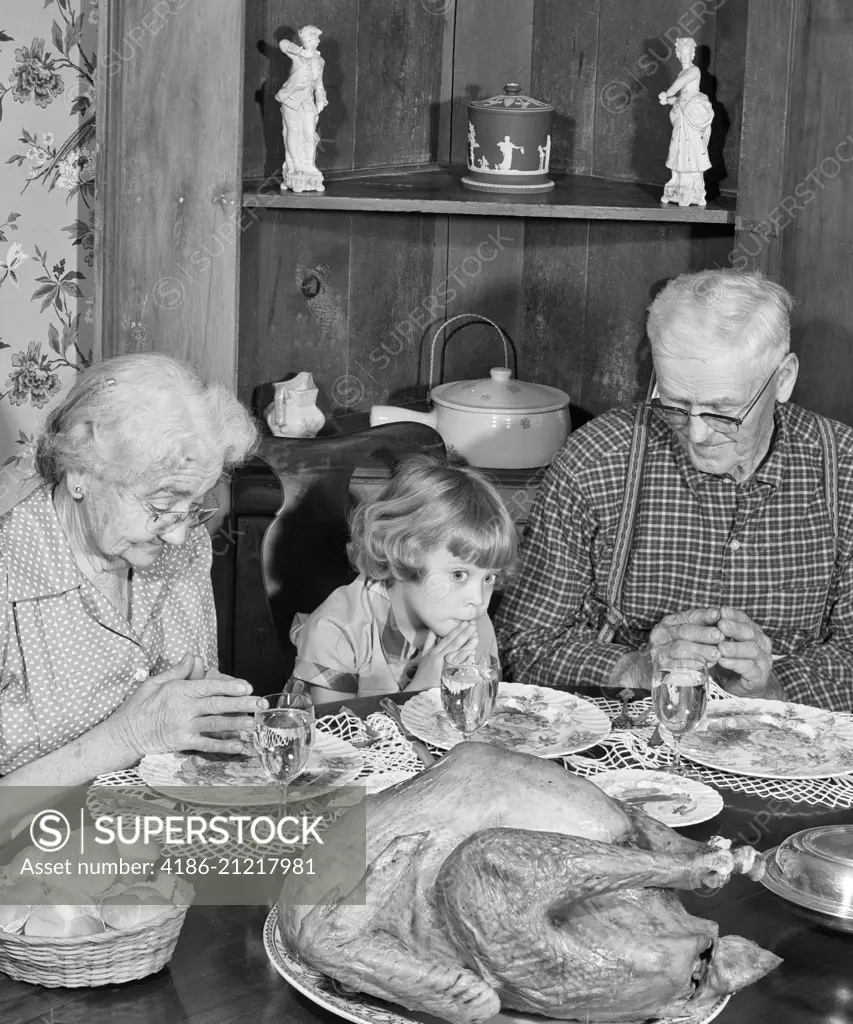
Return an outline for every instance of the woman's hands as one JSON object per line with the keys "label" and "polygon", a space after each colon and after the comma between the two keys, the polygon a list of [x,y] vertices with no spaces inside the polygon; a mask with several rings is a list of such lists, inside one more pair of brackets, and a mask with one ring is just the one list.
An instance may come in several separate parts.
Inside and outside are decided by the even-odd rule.
{"label": "woman's hands", "polygon": [[404,689],[408,692],[423,690],[440,686],[443,659],[446,654],[462,651],[469,652],[477,649],[479,642],[479,635],[476,621],[469,622],[461,622],[442,638],[438,639],[428,653],[422,655],[418,669],[410,684]]}
{"label": "woman's hands", "polygon": [[189,749],[197,751],[225,753],[244,753],[245,745],[235,734],[254,730],[253,712],[267,704],[260,698],[251,696],[251,686],[246,682],[224,674],[205,675],[200,657],[187,654],[176,666],[143,682],[113,714],[109,720],[117,740],[139,759],[146,754]]}

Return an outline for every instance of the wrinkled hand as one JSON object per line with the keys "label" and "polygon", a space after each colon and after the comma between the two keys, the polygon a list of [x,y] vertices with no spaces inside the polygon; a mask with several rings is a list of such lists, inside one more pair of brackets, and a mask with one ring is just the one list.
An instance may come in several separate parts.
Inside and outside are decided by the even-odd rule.
{"label": "wrinkled hand", "polygon": [[718,626],[720,608],[693,608],[665,616],[650,634],[649,651],[653,665],[659,661],[676,660],[686,663],[684,667],[698,669],[717,663],[721,658],[717,644],[725,637]]}
{"label": "wrinkled hand", "polygon": [[729,693],[735,696],[759,698],[784,699],[784,691],[772,671],[772,642],[761,629],[741,610],[725,606],[720,609],[720,616],[717,625],[724,638],[717,646],[719,653],[718,667],[713,674],[715,679]]}
{"label": "wrinkled hand", "polygon": [[418,669],[410,684],[405,688],[407,692],[429,689],[440,686],[444,655],[462,651],[469,652],[477,650],[479,639],[476,621],[471,622],[461,622],[442,638],[437,641],[428,653],[422,656]]}
{"label": "wrinkled hand", "polygon": [[202,752],[243,753],[246,746],[233,735],[252,731],[254,727],[253,712],[267,703],[260,698],[251,696],[252,688],[247,682],[224,674],[204,673],[202,659],[188,654],[174,667],[143,682],[114,713],[110,719],[118,740],[140,758],[146,754],[188,749]]}

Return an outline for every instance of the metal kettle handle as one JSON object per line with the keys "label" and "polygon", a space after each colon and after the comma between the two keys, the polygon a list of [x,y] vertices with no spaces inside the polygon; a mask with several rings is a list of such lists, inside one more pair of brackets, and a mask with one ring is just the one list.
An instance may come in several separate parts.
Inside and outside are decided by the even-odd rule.
{"label": "metal kettle handle", "polygon": [[461,319],[472,318],[476,321],[484,322],[494,327],[499,333],[502,341],[504,353],[504,365],[509,369],[509,351],[506,332],[495,322],[479,314],[466,313],[456,315],[439,325],[432,339],[430,349],[430,362],[428,386],[428,392],[432,391],[434,366],[435,346],[439,336],[449,325]]}

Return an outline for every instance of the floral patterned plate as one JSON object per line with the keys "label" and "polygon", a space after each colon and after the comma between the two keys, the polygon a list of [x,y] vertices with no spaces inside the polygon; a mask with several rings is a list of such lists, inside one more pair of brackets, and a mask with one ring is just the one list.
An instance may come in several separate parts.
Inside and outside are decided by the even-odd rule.
{"label": "floral patterned plate", "polygon": [[[145,756],[139,766],[139,775],[150,788],[189,803],[198,803],[207,806],[265,806],[270,804],[270,783],[256,755],[231,755],[172,753]],[[364,766],[364,760],[360,751],[349,743],[318,728],[307,767],[290,785],[301,794],[316,796],[352,782],[359,776]],[[254,796],[251,787],[264,787]]]}
{"label": "floral patterned plate", "polygon": [[[332,979],[308,966],[290,952],[282,941],[278,926],[278,907],[273,907],[265,923],[263,936],[265,949],[274,968],[290,985],[317,1005],[357,1024],[447,1024],[425,1013],[418,1013],[365,994],[347,991]],[[565,1021],[557,1021],[541,1016],[528,1015],[513,1011],[503,1011],[491,1019],[490,1024],[569,1024]],[[677,1018],[678,1024],[707,1024],[719,1015],[731,997],[724,996],[705,1012],[694,1016]],[[657,1024],[675,1024],[674,1019],[658,1019]]]}
{"label": "floral patterned plate", "polygon": [[[732,698],[711,701],[705,716],[695,729],[683,738],[681,748],[683,755],[696,763],[746,776],[781,779],[808,779],[828,778],[853,772],[853,717],[803,705],[764,700]],[[673,737],[662,727],[661,734],[667,745],[674,746]]]}
{"label": "floral patterned plate", "polygon": [[[474,735],[473,741],[496,743],[517,751],[547,758],[552,758],[584,750],[595,745],[609,734],[611,726],[608,716],[589,701],[572,694],[548,688],[501,682],[499,686],[497,705],[489,722]],[[440,749],[448,749],[462,740],[442,708],[440,689],[434,688],[417,694],[401,708],[402,721],[411,733]]]}
{"label": "floral patterned plate", "polygon": [[714,818],[724,807],[723,799],[717,791],[701,782],[663,772],[625,768],[607,771],[588,776],[588,779],[613,798],[641,808],[650,816],[672,827],[693,825]]}

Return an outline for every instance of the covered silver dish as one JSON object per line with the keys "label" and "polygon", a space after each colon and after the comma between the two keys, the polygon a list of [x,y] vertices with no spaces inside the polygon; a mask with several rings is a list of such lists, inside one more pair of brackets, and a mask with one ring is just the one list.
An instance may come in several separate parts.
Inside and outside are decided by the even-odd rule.
{"label": "covered silver dish", "polygon": [[853,825],[831,825],[811,828],[794,834],[766,855],[766,869],[762,884],[778,897],[789,902],[809,919],[823,926],[836,930],[853,933]]}

